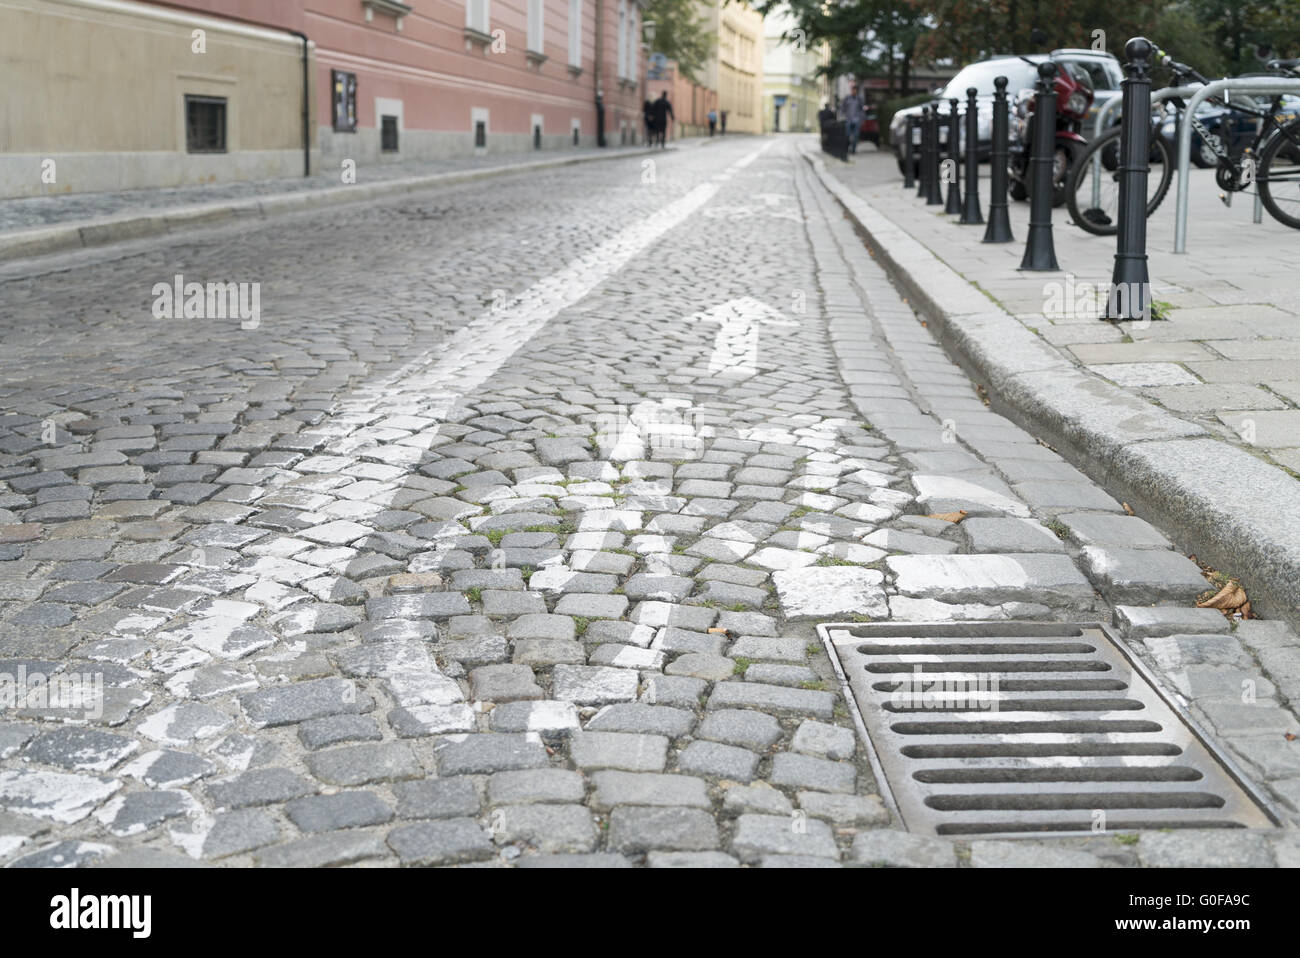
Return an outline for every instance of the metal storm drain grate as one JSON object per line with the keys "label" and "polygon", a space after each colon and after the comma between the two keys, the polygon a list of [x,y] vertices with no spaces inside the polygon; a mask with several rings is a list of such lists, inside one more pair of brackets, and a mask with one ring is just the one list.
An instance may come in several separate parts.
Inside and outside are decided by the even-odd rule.
{"label": "metal storm drain grate", "polygon": [[1179,827],[1267,827],[1277,824],[1262,796],[1155,683],[1152,674],[1099,624],[983,623],[825,624],[818,627],[849,686],[882,794],[912,832],[940,835],[1032,835]]}

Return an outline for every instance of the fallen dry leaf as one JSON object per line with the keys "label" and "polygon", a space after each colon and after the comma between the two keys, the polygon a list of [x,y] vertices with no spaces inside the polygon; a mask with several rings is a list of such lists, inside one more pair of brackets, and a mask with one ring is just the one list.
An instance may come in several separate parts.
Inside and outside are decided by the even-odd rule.
{"label": "fallen dry leaf", "polygon": [[1297,736],[1293,733],[1287,731],[1284,735],[1287,741],[1292,741],[1296,740]]}
{"label": "fallen dry leaf", "polygon": [[1249,600],[1245,592],[1236,580],[1231,580],[1215,594],[1196,603],[1198,608],[1213,608],[1222,612],[1231,619],[1235,613],[1239,615],[1244,619],[1253,617]]}
{"label": "fallen dry leaf", "polygon": [[1127,502],[1122,502],[1121,504],[1126,513],[1130,516],[1134,516],[1135,514],[1134,510],[1131,508]]}
{"label": "fallen dry leaf", "polygon": [[956,512],[939,513],[926,515],[926,517],[938,519],[956,524],[964,520],[968,514],[964,509]]}
{"label": "fallen dry leaf", "polygon": [[1197,607],[1202,608],[1229,609],[1236,609],[1246,601],[1245,593],[1235,580],[1229,582],[1210,598],[1197,603]]}
{"label": "fallen dry leaf", "polygon": [[710,627],[707,631],[711,634],[727,634],[729,630],[725,628],[719,627]]}

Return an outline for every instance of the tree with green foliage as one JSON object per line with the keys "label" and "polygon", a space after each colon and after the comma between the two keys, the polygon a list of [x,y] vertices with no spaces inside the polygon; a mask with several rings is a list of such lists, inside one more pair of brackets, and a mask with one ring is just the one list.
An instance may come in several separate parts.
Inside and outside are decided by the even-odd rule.
{"label": "tree with green foliage", "polygon": [[958,66],[997,54],[1036,53],[1062,47],[1102,48],[1122,58],[1127,39],[1143,34],[1176,58],[1211,76],[1262,70],[1256,48],[1266,45],[1276,57],[1300,56],[1300,0],[1128,0],[1123,4],[1110,0],[759,0],[754,7],[766,15],[782,7],[791,10],[795,25],[791,30],[810,43],[825,41],[832,51],[827,74],[886,77],[890,93],[906,89],[913,64],[948,60]]}
{"label": "tree with green foliage", "polygon": [[681,74],[693,82],[698,82],[712,54],[716,38],[700,14],[700,8],[696,0],[649,0],[642,19],[654,22],[653,52],[658,52],[675,61]]}
{"label": "tree with green foliage", "polygon": [[1257,54],[1262,47],[1268,57],[1288,58],[1300,55],[1300,4],[1295,0],[1189,0],[1188,5],[1195,22],[1199,24],[1203,35],[1208,35],[1222,62],[1222,71],[1231,74],[1261,70],[1261,61]]}
{"label": "tree with green foliage", "polygon": [[760,0],[752,6],[766,17],[783,8],[791,13],[795,25],[783,33],[786,40],[814,45],[825,42],[829,49],[829,64],[820,71],[831,77],[849,75],[860,77],[873,76],[886,78],[890,95],[908,86],[917,43],[929,28],[922,0]]}

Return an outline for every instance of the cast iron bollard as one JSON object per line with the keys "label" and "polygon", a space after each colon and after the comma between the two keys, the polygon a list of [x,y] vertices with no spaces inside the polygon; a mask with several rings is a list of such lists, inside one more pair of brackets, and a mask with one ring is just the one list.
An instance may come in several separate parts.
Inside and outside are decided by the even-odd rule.
{"label": "cast iron bollard", "polygon": [[964,205],[959,223],[969,225],[983,224],[983,219],[980,208],[978,190],[978,119],[977,88],[971,86],[967,91],[965,126],[966,143],[964,176],[965,180]]}
{"label": "cast iron bollard", "polygon": [[1150,59],[1153,52],[1153,45],[1145,37],[1134,37],[1126,43],[1125,79],[1122,84],[1122,123],[1120,145],[1117,244],[1111,288],[1103,320],[1135,320],[1150,318],[1150,290],[1146,248],[1147,187],[1149,170],[1150,104]]}
{"label": "cast iron bollard", "polygon": [[929,106],[923,106],[919,120],[920,130],[920,145],[918,160],[918,197],[928,201],[929,191],[929,162],[930,140],[930,110]]}
{"label": "cast iron bollard", "polygon": [[1009,172],[1008,165],[1009,112],[1006,90],[1008,79],[1004,76],[997,76],[994,81],[995,89],[993,109],[991,155],[990,217],[982,242],[989,243],[999,243],[1012,242],[1014,238],[1010,229],[1007,198]]}
{"label": "cast iron bollard", "polygon": [[905,129],[905,141],[903,162],[904,168],[904,179],[903,188],[908,189],[915,187],[913,163],[914,159],[913,138],[915,126],[915,117],[910,115],[906,118]]}
{"label": "cast iron bollard", "polygon": [[1055,132],[1056,98],[1054,84],[1058,68],[1052,60],[1038,64],[1039,77],[1034,107],[1032,152],[1029,164],[1031,199],[1029,231],[1020,270],[1055,271],[1059,269],[1055,256],[1051,222],[1053,199],[1053,162]]}
{"label": "cast iron bollard", "polygon": [[926,192],[926,205],[942,205],[944,201],[940,179],[940,165],[941,153],[939,137],[940,123],[940,118],[938,106],[931,107],[929,118],[929,146],[926,163],[927,169]]}
{"label": "cast iron bollard", "polygon": [[959,181],[960,145],[958,111],[958,98],[951,98],[948,131],[948,162],[947,167],[950,176],[945,209],[946,214],[960,215],[962,211],[961,189]]}

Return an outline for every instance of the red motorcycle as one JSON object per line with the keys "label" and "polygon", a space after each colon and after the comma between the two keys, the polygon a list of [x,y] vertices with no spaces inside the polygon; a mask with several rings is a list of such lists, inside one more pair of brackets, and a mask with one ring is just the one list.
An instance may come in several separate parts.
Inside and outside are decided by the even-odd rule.
{"label": "red motorcycle", "polygon": [[[1055,64],[1057,71],[1054,87],[1056,95],[1055,148],[1053,163],[1053,206],[1061,206],[1066,200],[1069,173],[1088,142],[1081,134],[1083,123],[1094,98],[1092,82],[1086,70],[1077,64],[1049,61]],[[1036,96],[1035,89],[1021,90],[1014,100],[1009,135],[1008,163],[1009,167],[1009,192],[1013,199],[1026,200],[1031,192],[1029,167]],[[1036,66],[1040,62],[1021,57]]]}

